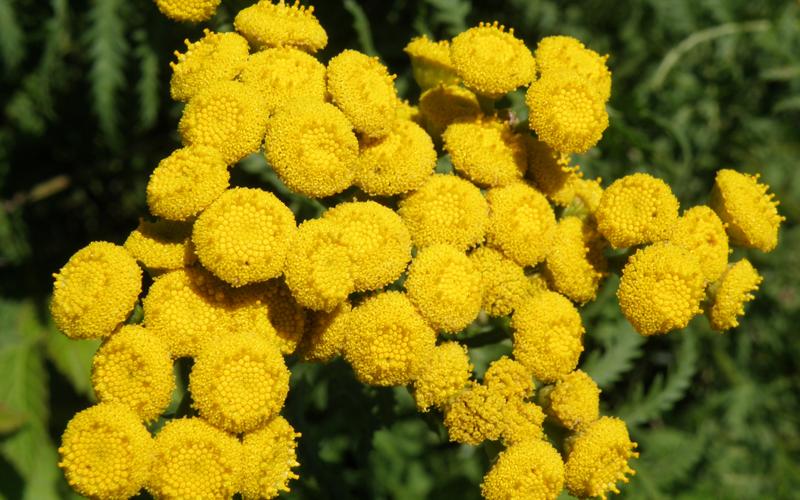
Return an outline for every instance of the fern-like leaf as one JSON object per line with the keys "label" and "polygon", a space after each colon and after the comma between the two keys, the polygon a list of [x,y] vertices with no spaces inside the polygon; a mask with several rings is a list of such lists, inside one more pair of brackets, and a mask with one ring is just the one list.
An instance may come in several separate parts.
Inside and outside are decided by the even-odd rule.
{"label": "fern-like leaf", "polygon": [[0,53],[6,73],[10,73],[15,70],[25,55],[25,43],[23,31],[17,22],[17,18],[15,10],[11,0],[0,0]]}
{"label": "fern-like leaf", "polygon": [[598,334],[603,337],[605,348],[602,353],[598,350],[592,351],[587,357],[581,369],[590,375],[595,382],[603,389],[608,389],[633,367],[634,361],[642,356],[642,346],[644,342],[644,338],[633,330],[628,321],[620,320],[608,325],[609,336],[602,335],[602,331],[598,328]]}
{"label": "fern-like leaf", "polygon": [[146,30],[140,29],[133,35],[136,42],[135,53],[139,67],[139,77],[136,86],[140,107],[140,127],[146,131],[154,125],[158,115],[159,107],[159,71],[158,56],[149,42]]}
{"label": "fern-like leaf", "polygon": [[433,24],[440,24],[446,27],[446,31],[449,35],[454,36],[467,29],[467,17],[471,9],[471,2],[467,0],[425,0],[434,10],[432,17]]}
{"label": "fern-like leaf", "polygon": [[377,55],[377,53],[372,36],[370,22],[364,10],[356,0],[344,0],[343,5],[346,10],[353,16],[353,27],[356,32],[362,50],[367,54],[373,56]]}

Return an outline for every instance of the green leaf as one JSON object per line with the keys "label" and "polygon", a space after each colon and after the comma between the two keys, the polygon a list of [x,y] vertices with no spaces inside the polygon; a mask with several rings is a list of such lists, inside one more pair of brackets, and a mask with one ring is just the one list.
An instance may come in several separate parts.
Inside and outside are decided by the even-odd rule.
{"label": "green leaf", "polygon": [[371,32],[370,22],[363,9],[356,0],[344,0],[343,5],[346,10],[353,16],[353,27],[356,32],[361,49],[367,54],[373,56],[377,55],[378,53],[375,47]]}
{"label": "green leaf", "polygon": [[[637,473],[645,475],[660,489],[666,488],[675,483],[687,478],[702,457],[706,446],[705,440],[702,433],[692,434],[675,429],[667,428],[661,428],[644,433],[639,443],[642,453],[636,467]],[[681,456],[680,460],[675,460],[675,456]]]}
{"label": "green leaf", "polygon": [[6,73],[10,73],[15,70],[25,55],[24,35],[22,30],[17,21],[17,17],[13,6],[11,0],[0,0],[0,56],[2,59]]}
{"label": "green leaf", "polygon": [[91,377],[91,366],[92,358],[101,342],[97,340],[71,340],[54,328],[45,334],[45,345],[48,358],[54,365],[59,372],[67,378],[77,393],[92,398]]}
{"label": "green leaf", "polygon": [[471,10],[472,6],[468,0],[425,0],[434,10],[431,19],[433,24],[440,24],[446,26],[446,31],[449,35],[454,36],[467,29],[467,17]]}
{"label": "green leaf", "polygon": [[605,348],[602,353],[598,350],[592,351],[586,358],[581,369],[590,375],[600,388],[607,389],[617,382],[622,376],[633,368],[634,361],[642,356],[642,347],[645,341],[643,337],[633,330],[629,322],[621,320],[598,327],[596,335],[603,337],[605,332],[612,334],[604,339]]}
{"label": "green leaf", "polygon": [[160,104],[159,93],[160,81],[158,57],[149,41],[146,30],[140,29],[133,35],[136,41],[135,54],[139,64],[139,79],[136,86],[140,107],[140,127],[145,130],[149,129],[154,125],[157,118]]}

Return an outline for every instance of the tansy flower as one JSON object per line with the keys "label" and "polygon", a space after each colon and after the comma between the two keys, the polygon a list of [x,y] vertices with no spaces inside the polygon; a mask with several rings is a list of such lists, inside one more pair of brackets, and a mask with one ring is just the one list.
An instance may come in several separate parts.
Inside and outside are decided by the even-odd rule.
{"label": "tansy flower", "polygon": [[142,272],[135,260],[123,247],[106,242],[93,242],[74,254],[54,277],[53,298],[49,308],[57,328],[70,338],[76,339],[95,338],[102,338],[111,334],[130,314],[141,291],[142,281]]}
{"label": "tansy flower", "polygon": [[440,84],[457,84],[459,79],[450,57],[450,43],[446,40],[435,42],[423,35],[414,38],[407,44],[404,50],[410,57],[413,75],[416,82],[424,90]]}
{"label": "tansy flower", "polygon": [[515,38],[513,28],[506,31],[503,25],[482,23],[459,34],[452,40],[450,53],[452,62],[466,86],[479,93],[496,99],[521,86],[529,84],[535,77],[535,62],[533,56],[521,39]]}
{"label": "tansy flower", "polygon": [[346,337],[348,328],[347,317],[352,308],[350,302],[342,302],[332,312],[315,311],[310,314],[308,328],[299,349],[301,357],[306,361],[327,362],[342,354],[346,341]]}
{"label": "tansy flower", "polygon": [[205,28],[203,38],[194,42],[185,39],[186,51],[182,53],[175,51],[177,62],[170,63],[173,72],[170,83],[170,91],[172,99],[179,101],[187,101],[200,91],[217,82],[233,80],[243,68],[248,56],[248,46],[247,41],[236,33],[215,33]]}
{"label": "tansy flower", "polygon": [[604,102],[609,100],[611,89],[611,74],[606,64],[609,55],[601,56],[596,52],[587,48],[577,39],[567,36],[550,36],[540,40],[534,53],[537,63],[537,68],[543,78],[552,75],[561,74],[573,79],[578,79],[590,85]]}
{"label": "tansy flower", "polygon": [[94,356],[92,362],[92,385],[99,401],[120,403],[131,408],[141,420],[151,421],[157,418],[169,405],[175,384],[172,361],[166,345],[161,339],[139,325],[128,325],[122,327],[101,346]]}
{"label": "tansy flower", "polygon": [[485,386],[473,382],[470,388],[462,391],[446,408],[444,423],[448,431],[450,441],[477,446],[487,440],[499,440],[503,430],[504,415],[503,410],[507,400],[498,393],[491,391]]}
{"label": "tansy flower", "polygon": [[667,184],[663,181],[645,173],[635,173],[616,180],[604,191],[595,215],[599,230],[614,248],[621,248],[663,240],[668,238],[678,219],[678,201]]}
{"label": "tansy flower", "polygon": [[438,140],[447,127],[452,123],[463,120],[468,121],[478,118],[482,114],[479,102],[476,95],[469,90],[457,85],[446,85],[442,84],[424,91],[420,97],[419,107],[426,129],[434,139]]}
{"label": "tansy flower", "polygon": [[486,500],[528,499],[533,500],[551,500],[557,498],[563,487],[564,479],[564,465],[558,452],[547,441],[539,439],[531,439],[511,446],[499,454],[497,460],[484,478],[481,487],[481,493]]}
{"label": "tansy flower", "polygon": [[588,224],[573,215],[562,219],[558,222],[551,245],[546,255],[544,273],[551,288],[578,303],[585,303],[594,299],[601,280],[607,267],[607,263],[599,244],[600,239],[592,236],[597,232]]}
{"label": "tansy flower", "polygon": [[229,432],[249,432],[263,425],[279,412],[283,405],[288,392],[289,372],[276,345],[255,332],[241,331],[223,333],[207,340],[195,359],[190,378],[189,388],[193,398],[193,406],[199,410],[200,415],[210,423]]}
{"label": "tansy flower", "polygon": [[125,249],[153,275],[191,265],[196,259],[191,244],[191,225],[179,222],[165,221],[149,222],[141,218],[137,229],[131,232],[124,244]]}
{"label": "tansy flower", "polygon": [[599,396],[601,391],[589,375],[579,369],[559,379],[554,385],[544,388],[540,391],[539,396],[544,402],[545,411],[558,422],[568,429],[577,430],[584,428],[599,418]]}
{"label": "tansy flower", "polygon": [[481,274],[482,308],[489,316],[500,317],[508,315],[529,296],[529,289],[530,285],[525,275],[523,268],[497,250],[490,247],[481,246],[470,254],[470,259]]}
{"label": "tansy flower", "polygon": [[758,249],[764,252],[772,251],[777,244],[779,225],[785,218],[779,215],[777,209],[778,203],[774,198],[774,194],[768,193],[769,186],[758,182],[758,175],[748,175],[728,169],[723,169],[717,172],[714,189],[712,191],[710,205],[725,223],[728,234],[735,245]]}
{"label": "tansy flower", "polygon": [[155,498],[170,499],[195,498],[229,498],[238,490],[240,482],[242,453],[241,445],[236,438],[210,425],[200,418],[182,418],[169,421],[158,433],[155,440],[155,457],[153,461],[152,472],[146,488]]}
{"label": "tansy flower", "polygon": [[638,332],[643,335],[661,334],[676,329],[684,328],[695,315],[701,312],[700,304],[704,296],[705,280],[697,257],[683,248],[667,242],[661,242],[641,249],[631,256],[623,269],[617,295],[622,312]]}
{"label": "tansy flower", "polygon": [[761,276],[747,259],[743,259],[730,265],[718,281],[709,288],[711,301],[707,309],[707,314],[712,327],[716,330],[722,331],[739,326],[738,316],[744,315],[744,305],[755,297],[752,292],[757,290],[762,280]]}
{"label": "tansy flower", "polygon": [[457,332],[463,329],[477,317],[481,307],[481,273],[463,252],[449,245],[434,245],[420,250],[409,267],[408,276],[404,284],[409,298],[420,313],[434,329],[449,332]]}
{"label": "tansy flower", "polygon": [[[518,397],[508,397],[502,409],[503,419],[503,426],[501,436],[502,441],[507,447],[512,445],[533,439],[539,439],[543,437],[542,424],[545,419],[545,415],[543,411],[539,406],[532,402],[524,400]],[[495,390],[490,386],[490,391]]]}
{"label": "tansy flower", "polygon": [[398,98],[398,102],[396,112],[397,121],[411,121],[419,125],[423,125],[423,119],[418,106],[412,104],[407,100]]}
{"label": "tansy flower", "polygon": [[63,470],[68,483],[79,494],[92,498],[128,498],[137,494],[144,484],[150,472],[154,456],[152,438],[135,413],[126,406],[116,403],[101,403],[76,414],[66,426],[59,449],[60,458],[59,467]]}
{"label": "tansy flower", "polygon": [[257,3],[239,11],[234,20],[234,28],[240,33],[257,49],[287,46],[297,48],[313,54],[327,45],[327,34],[313,13],[313,6],[301,6],[297,0],[291,6],[283,0],[274,3],[270,0],[262,0]]}
{"label": "tansy flower", "polygon": [[502,394],[508,398],[526,398],[532,396],[535,386],[530,372],[523,364],[504,356],[490,363],[490,364],[484,376],[484,384],[491,390]]}
{"label": "tansy flower", "polygon": [[214,14],[221,1],[222,0],[155,0],[158,9],[167,17],[175,21],[196,23],[210,19]]}
{"label": "tansy flower", "polygon": [[572,202],[576,194],[575,189],[577,180],[582,178],[578,168],[570,164],[570,155],[555,151],[545,143],[530,137],[527,141],[527,175],[544,195],[555,204],[561,206],[567,206]]}
{"label": "tansy flower", "polygon": [[635,474],[628,464],[629,459],[639,456],[634,450],[638,444],[631,441],[624,422],[618,418],[602,417],[567,441],[567,459],[565,463],[565,485],[570,493],[578,497],[602,497],[604,500],[609,492],[620,493],[615,483],[619,481],[628,482],[627,474]]}
{"label": "tansy flower", "polygon": [[601,178],[591,179],[580,178],[574,181],[575,198],[573,200],[573,205],[577,199],[589,214],[594,214],[598,208],[604,191],[601,185]]}
{"label": "tansy flower", "polygon": [[300,436],[284,418],[276,416],[265,426],[251,433],[245,434],[242,443],[242,481],[241,493],[245,499],[267,499],[276,497],[281,492],[290,492],[288,485],[290,481],[299,477],[292,469],[300,465],[297,460],[296,452],[297,440]]}
{"label": "tansy flower", "polygon": [[697,206],[688,210],[679,218],[669,239],[670,242],[687,250],[698,258],[704,276],[707,282],[712,282],[718,279],[726,269],[729,251],[728,240],[724,225],[715,212],[706,206]]}
{"label": "tansy flower", "polygon": [[414,382],[414,388],[413,392],[417,407],[421,412],[426,412],[433,406],[440,408],[445,408],[450,400],[466,387],[469,381],[473,368],[466,348],[456,342],[446,342],[435,347],[424,362]]}

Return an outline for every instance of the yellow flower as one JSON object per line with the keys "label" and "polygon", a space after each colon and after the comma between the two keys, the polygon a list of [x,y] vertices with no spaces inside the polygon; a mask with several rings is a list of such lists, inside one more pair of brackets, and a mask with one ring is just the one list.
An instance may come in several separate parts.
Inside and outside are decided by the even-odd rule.
{"label": "yellow flower", "polygon": [[126,499],[137,494],[147,480],[154,456],[152,438],[135,413],[126,406],[116,403],[100,403],[76,414],[69,422],[64,432],[59,450],[60,458],[59,467],[63,470],[68,483],[80,494],[92,498]]}
{"label": "yellow flower", "polygon": [[270,164],[281,179],[292,190],[308,196],[317,198],[329,196],[342,191],[351,185],[354,175],[353,171],[358,155],[358,141],[348,120],[343,113],[331,104],[325,103],[295,101],[279,110],[269,123],[266,134],[265,153]]}
{"label": "yellow flower", "polygon": [[752,292],[757,291],[762,279],[757,271],[747,259],[742,259],[728,267],[719,280],[710,287],[710,293],[711,301],[706,311],[712,328],[719,331],[724,331],[739,325],[738,316],[744,315],[744,305],[755,297]]}
{"label": "yellow flower", "polygon": [[146,487],[153,496],[161,499],[208,498],[229,498],[238,490],[240,481],[242,452],[241,445],[236,438],[210,425],[200,418],[182,418],[169,421],[158,433],[155,440],[155,458],[153,462],[152,473]]}
{"label": "yellow flower", "polygon": [[408,228],[415,246],[422,247],[440,243],[451,245],[461,250],[465,250],[482,242],[489,222],[489,207],[479,189],[469,182],[452,175],[436,174],[429,178],[422,187],[401,200],[398,211]]}
{"label": "yellow flower", "polygon": [[167,17],[175,21],[196,23],[210,19],[214,14],[221,1],[222,0],[155,0],[158,9]]}
{"label": "yellow flower", "polygon": [[547,253],[544,272],[550,286],[554,290],[581,304],[590,301],[595,298],[601,280],[605,274],[607,263],[602,251],[599,238],[595,237],[596,232],[589,224],[574,216],[569,216],[559,220],[551,246]]}
{"label": "yellow flower", "polygon": [[723,223],[713,210],[706,206],[697,206],[688,210],[679,218],[669,239],[670,242],[685,249],[697,257],[700,263],[702,271],[706,281],[712,282],[718,279],[726,269],[729,251],[728,239]]}
{"label": "yellow flower", "polygon": [[545,143],[530,137],[527,142],[528,162],[527,170],[528,176],[545,196],[555,204],[561,206],[567,206],[572,202],[576,194],[576,183],[582,177],[577,167],[570,165],[570,155],[555,151]]}
{"label": "yellow flower", "polygon": [[601,185],[601,179],[587,179],[581,178],[575,180],[574,188],[575,192],[575,197],[573,203],[578,199],[581,204],[589,214],[595,214],[599,206],[604,191]]}
{"label": "yellow flower", "polygon": [[563,487],[564,481],[564,466],[561,457],[554,447],[546,441],[539,439],[532,439],[511,446],[499,454],[498,459],[484,478],[481,487],[481,493],[486,500],[503,500],[516,499],[539,500],[551,500],[557,498]]}
{"label": "yellow flower", "polygon": [[258,50],[271,47],[295,47],[313,54],[327,45],[327,34],[313,13],[313,6],[301,6],[297,0],[291,6],[282,0],[276,4],[269,0],[260,0],[259,2],[238,12],[234,20],[234,28],[240,33]]}
{"label": "yellow flower", "polygon": [[210,423],[229,432],[247,432],[257,429],[278,413],[283,406],[289,387],[289,372],[276,345],[255,332],[240,331],[223,333],[207,340],[197,355],[191,372],[189,386],[193,399],[193,406],[199,410],[200,415]]}
{"label": "yellow flower", "polygon": [[470,254],[470,259],[481,274],[482,308],[489,316],[498,317],[507,316],[530,295],[530,285],[525,275],[523,268],[497,250],[490,247],[480,246]]}
{"label": "yellow flower", "polygon": [[331,59],[328,64],[327,73],[327,87],[332,100],[346,115],[357,131],[369,137],[378,138],[386,136],[394,126],[398,104],[397,92],[394,86],[394,75],[390,75],[386,67],[375,57],[371,57],[356,51],[347,49]]}
{"label": "yellow flower", "polygon": [[423,120],[418,105],[413,105],[407,100],[398,98],[397,110],[396,111],[398,121],[411,121],[419,125],[423,125]]}
{"label": "yellow flower", "polygon": [[639,250],[629,258],[622,272],[617,295],[622,312],[638,332],[643,335],[649,335],[666,333],[672,330],[684,328],[695,315],[701,312],[700,304],[704,296],[705,281],[698,259],[687,250],[667,242],[660,242]]}
{"label": "yellow flower", "polygon": [[498,249],[521,266],[533,266],[543,260],[550,245],[556,225],[554,212],[544,195],[527,185],[520,182],[503,187],[489,189],[486,197],[490,207],[490,220],[487,232],[487,242]]}
{"label": "yellow flower", "polygon": [[599,418],[599,396],[601,391],[589,375],[580,370],[576,370],[566,375],[556,382],[554,386],[548,387],[540,391],[540,396],[544,401],[544,407],[546,412],[564,427],[574,430],[585,428]]}
{"label": "yellow flower", "polygon": [[450,53],[452,62],[466,86],[479,93],[496,99],[521,86],[529,84],[535,77],[536,66],[533,56],[521,39],[515,38],[513,28],[506,31],[503,25],[482,23],[459,34],[452,40]]}
{"label": "yellow flower", "polygon": [[506,402],[502,409],[503,419],[503,426],[501,439],[504,444],[509,446],[533,439],[539,439],[543,437],[542,424],[545,419],[545,415],[542,409],[535,403],[518,398],[507,398]]}
{"label": "yellow flower", "polygon": [[533,392],[535,388],[533,379],[529,370],[522,364],[503,355],[502,357],[490,363],[489,367],[484,375],[484,384],[491,390],[500,393],[509,398],[526,398],[532,396]]}
{"label": "yellow flower", "polygon": [[365,384],[381,386],[392,386],[409,384],[414,380],[423,368],[423,364],[435,346],[436,334],[425,322],[405,295],[401,292],[389,291],[372,296],[356,307],[348,315],[349,329],[346,340],[345,359],[351,364],[358,380]]}
{"label": "yellow flower", "polygon": [[624,422],[618,418],[602,417],[571,438],[567,445],[568,451],[565,466],[565,484],[571,494],[580,497],[599,497],[606,499],[608,492],[620,493],[616,483],[620,480],[627,484],[628,480],[627,474],[636,474],[628,465],[628,460],[639,456],[634,450],[638,444],[631,441]]}
{"label": "yellow flower", "polygon": [[175,385],[172,361],[166,345],[160,338],[139,325],[128,325],[122,327],[103,344],[93,357],[92,366],[92,385],[99,401],[120,403],[131,408],[141,420],[150,421],[155,420],[169,405]]}
{"label": "yellow flower", "polygon": [[200,91],[217,82],[233,80],[241,71],[248,57],[248,46],[247,41],[236,33],[216,33],[204,28],[204,37],[196,42],[185,40],[186,52],[182,53],[175,51],[177,62],[170,63],[173,72],[170,83],[171,98],[178,101],[188,101]]}
{"label": "yellow flower", "polygon": [[70,338],[78,339],[107,337],[126,319],[133,309],[141,291],[142,281],[142,272],[135,260],[123,247],[106,242],[93,242],[74,254],[54,277],[53,298],[49,309],[58,329]]}
{"label": "yellow flower", "polygon": [[348,325],[347,320],[348,315],[352,308],[350,302],[342,302],[332,312],[315,311],[310,314],[309,327],[300,346],[299,351],[302,358],[307,361],[326,362],[342,354],[345,345]]}
{"label": "yellow flower", "polygon": [[413,75],[416,82],[423,89],[431,88],[441,83],[448,84],[457,84],[459,79],[450,57],[450,43],[446,40],[435,42],[423,35],[413,38],[403,50],[410,56]]}
{"label": "yellow flower", "polygon": [[778,202],[774,198],[774,194],[768,193],[769,186],[758,182],[758,175],[748,175],[728,169],[723,169],[717,172],[715,185],[711,195],[711,207],[727,225],[726,229],[733,244],[768,252],[772,251],[777,245],[779,225],[784,219],[777,211]]}
{"label": "yellow flower", "polygon": [[473,382],[470,388],[461,392],[446,409],[444,423],[448,431],[450,441],[477,446],[487,440],[499,440],[503,430],[504,414],[503,409],[507,401],[499,393],[491,391],[485,386]]}
{"label": "yellow flower", "polygon": [[244,499],[267,499],[276,497],[281,492],[290,492],[288,484],[291,480],[300,478],[291,470],[299,465],[296,454],[297,440],[300,436],[284,418],[277,416],[262,428],[245,435],[242,442],[242,476],[243,480],[241,490]]}
{"label": "yellow flower", "polygon": [[422,367],[414,382],[414,396],[418,410],[425,413],[433,406],[441,409],[446,407],[449,401],[468,385],[473,368],[466,347],[454,342],[445,342],[432,350],[428,358],[423,362]]}
{"label": "yellow flower", "polygon": [[155,222],[148,222],[141,218],[137,229],[131,232],[124,244],[124,248],[153,275],[191,265],[196,260],[191,243],[191,226],[184,223],[163,220]]}
{"label": "yellow flower", "polygon": [[459,121],[448,126],[443,135],[444,148],[451,158],[455,170],[476,184],[484,186],[504,186],[522,178],[527,168],[525,140],[523,135],[514,133],[508,122],[503,122],[495,118],[480,118],[473,121]]}
{"label": "yellow flower", "polygon": [[482,115],[479,102],[476,95],[469,90],[457,85],[446,85],[442,84],[424,91],[420,97],[419,108],[427,131],[435,140],[439,140],[442,134],[450,124],[459,121],[468,121],[476,119]]}
{"label": "yellow flower", "polygon": [[463,252],[449,245],[434,245],[420,250],[409,267],[407,279],[404,284],[409,298],[420,313],[434,329],[449,332],[458,332],[465,328],[477,317],[481,307],[481,273]]}
{"label": "yellow flower", "polygon": [[635,173],[616,180],[604,191],[595,215],[599,230],[614,248],[621,248],[664,240],[668,238],[678,219],[679,204],[671,189],[664,181],[644,173]]}
{"label": "yellow flower", "polygon": [[539,72],[543,78],[552,75],[562,75],[585,82],[594,88],[603,101],[608,101],[611,91],[611,74],[606,64],[609,55],[601,56],[596,52],[587,48],[577,39],[567,36],[550,36],[540,40],[534,54],[536,59]]}

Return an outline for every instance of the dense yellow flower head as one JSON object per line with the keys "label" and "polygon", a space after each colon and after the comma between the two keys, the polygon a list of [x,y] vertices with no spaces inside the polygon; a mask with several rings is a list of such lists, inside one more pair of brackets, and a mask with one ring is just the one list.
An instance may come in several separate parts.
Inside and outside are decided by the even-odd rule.
{"label": "dense yellow flower head", "polygon": [[92,386],[99,401],[120,403],[132,409],[141,420],[151,421],[157,418],[169,405],[175,385],[172,361],[166,345],[161,339],[139,325],[128,325],[122,327],[104,343],[95,354],[92,361]]}
{"label": "dense yellow flower head", "polygon": [[111,334],[131,313],[141,291],[142,283],[142,272],[135,260],[123,247],[106,242],[99,241],[91,243],[74,254],[64,266],[54,276],[53,298],[50,307],[51,314],[59,330],[71,339],[103,338]]}
{"label": "dense yellow flower head", "polygon": [[200,91],[217,82],[233,80],[243,68],[248,56],[248,45],[246,40],[236,33],[218,33],[205,29],[203,38],[194,42],[185,39],[186,49],[185,53],[175,52],[177,62],[170,63],[173,72],[170,82],[170,91],[172,99],[179,101],[188,101]]}
{"label": "dense yellow flower head", "polygon": [[487,440],[499,440],[503,432],[504,414],[503,410],[507,400],[497,392],[490,391],[488,387],[473,382],[470,388],[462,391],[447,407],[445,413],[444,423],[448,431],[450,441],[477,446]]}
{"label": "dense yellow flower head", "polygon": [[544,274],[551,288],[578,303],[585,303],[595,298],[600,282],[604,276],[607,265],[606,260],[599,245],[600,239],[592,236],[597,234],[592,226],[577,217],[567,216],[558,222],[551,245],[545,260]]}
{"label": "dense yellow flower head", "polygon": [[398,121],[411,121],[419,125],[423,125],[423,120],[418,105],[411,104],[408,100],[398,98],[397,110],[396,111]]}
{"label": "dense yellow flower head", "polygon": [[[507,398],[502,410],[503,418],[503,427],[501,437],[502,442],[507,446],[512,446],[515,444],[534,439],[541,439],[543,434],[542,425],[545,419],[545,415],[542,409],[537,405],[530,401],[526,401],[518,397],[514,398]],[[492,392],[496,390],[491,387],[489,387]]]}
{"label": "dense yellow flower head", "polygon": [[587,179],[581,178],[575,180],[574,186],[575,194],[573,201],[579,200],[581,204],[589,214],[595,214],[598,208],[604,192],[602,187],[600,178],[594,179]]}
{"label": "dense yellow flower head", "polygon": [[342,302],[332,312],[314,311],[309,316],[309,326],[299,347],[300,356],[306,361],[321,362],[327,362],[338,356],[342,355],[345,345],[348,328],[347,317],[352,308],[350,302]]}
{"label": "dense yellow flower head", "polygon": [[92,498],[126,499],[137,494],[148,478],[154,456],[152,438],[136,414],[126,406],[116,403],[100,403],[76,414],[68,423],[61,440],[59,466],[63,471],[70,486],[80,494]]}
{"label": "dense yellow flower head", "polygon": [[265,154],[270,164],[281,179],[290,189],[304,195],[317,198],[329,196],[342,191],[352,184],[359,145],[351,124],[343,113],[332,104],[321,102],[295,102],[284,107],[270,120],[267,130],[265,144]]}
{"label": "dense yellow flower head", "polygon": [[484,376],[484,383],[490,390],[499,392],[510,398],[526,398],[531,396],[535,388],[533,379],[529,370],[523,365],[517,361],[504,356],[492,362],[491,362]]}
{"label": "dense yellow flower head", "polygon": [[214,14],[219,5],[222,0],[155,0],[158,9],[167,17],[175,21],[196,23],[210,19]]}
{"label": "dense yellow flower head", "polygon": [[777,246],[779,226],[784,219],[777,211],[778,202],[774,198],[774,194],[768,193],[769,186],[758,182],[758,175],[748,175],[728,169],[723,169],[717,172],[714,189],[712,191],[710,205],[723,221],[733,244],[768,252],[772,251]]}
{"label": "dense yellow flower head", "polygon": [[413,384],[413,394],[418,409],[423,412],[427,412],[431,407],[445,408],[451,399],[467,386],[473,370],[466,347],[451,341],[437,346],[431,351],[429,357],[424,362]]}
{"label": "dense yellow flower head", "polygon": [[152,472],[146,488],[155,498],[175,500],[190,498],[204,499],[219,498],[230,498],[238,489],[240,485],[242,452],[241,445],[235,437],[210,425],[200,418],[182,418],[169,421],[158,433],[155,440],[155,458],[153,462]]}
{"label": "dense yellow flower head", "polygon": [[664,240],[668,238],[678,219],[679,204],[670,187],[662,180],[645,173],[635,173],[616,180],[604,191],[595,215],[599,230],[614,248],[621,248]]}
{"label": "dense yellow flower head", "polygon": [[482,23],[459,34],[451,42],[450,54],[452,62],[465,85],[478,93],[494,98],[498,98],[505,94],[530,83],[536,76],[536,66],[533,56],[521,39],[515,38],[513,28],[506,31],[505,27],[495,22],[491,24]]}
{"label": "dense yellow flower head", "polygon": [[648,335],[667,333],[672,330],[684,328],[695,315],[701,312],[700,304],[704,297],[705,279],[697,257],[683,248],[667,242],[660,242],[639,250],[629,258],[623,270],[617,294],[621,310],[639,334]]}
{"label": "dense yellow flower head", "polygon": [[436,334],[424,321],[404,293],[393,291],[388,291],[372,296],[351,311],[348,316],[349,328],[346,339],[345,359],[350,363],[358,380],[365,384],[381,386],[392,386],[409,384],[416,378],[435,346]]}
{"label": "dense yellow flower head", "polygon": [[496,462],[485,476],[481,485],[481,493],[486,500],[503,500],[516,499],[539,500],[554,500],[561,492],[564,482],[564,465],[558,451],[547,441],[539,439],[531,439],[511,446],[499,454]]}
{"label": "dense yellow flower head", "polygon": [[245,435],[242,441],[242,481],[241,492],[244,499],[269,499],[278,496],[280,492],[286,492],[290,491],[288,483],[300,477],[291,470],[300,465],[296,455],[297,440],[300,436],[282,416],[276,416],[262,428]]}
{"label": "dense yellow flower head", "polygon": [[470,259],[481,274],[482,309],[491,316],[500,317],[508,315],[530,295],[530,285],[522,267],[506,257],[499,251],[490,247],[482,246],[474,250],[470,255]]}
{"label": "dense yellow flower head", "polygon": [[713,210],[706,206],[696,206],[684,212],[677,222],[669,239],[670,242],[687,250],[698,258],[704,276],[707,282],[714,282],[720,277],[727,267],[729,251],[728,237],[725,231],[725,226]]}
{"label": "dense yellow flower head", "polygon": [[537,63],[538,70],[543,78],[552,75],[562,75],[585,82],[593,87],[603,101],[608,101],[611,93],[611,74],[606,64],[609,55],[601,56],[596,52],[585,47],[583,43],[573,37],[565,36],[549,36],[540,40],[534,53]]}
{"label": "dense yellow flower head", "polygon": [[719,331],[724,331],[739,325],[738,316],[744,315],[744,305],[754,298],[753,292],[757,290],[763,279],[747,259],[742,259],[728,267],[719,280],[710,287],[711,301],[706,310],[712,328]]}
{"label": "dense yellow flower head", "polygon": [[420,97],[419,107],[426,129],[434,139],[438,140],[447,127],[452,123],[463,120],[468,121],[476,119],[482,115],[481,109],[477,96],[469,90],[458,85],[451,84],[447,85],[443,84],[424,91]]}
{"label": "dense yellow flower head", "polygon": [[570,204],[576,195],[575,191],[577,180],[582,178],[578,168],[570,164],[570,155],[565,153],[559,153],[542,141],[530,137],[527,141],[527,176],[544,195],[555,204],[561,206],[566,206]]}
{"label": "dense yellow flower head", "polygon": [[191,224],[162,220],[154,222],[149,222],[141,218],[138,227],[130,233],[123,246],[127,251],[153,275],[191,265],[196,260],[191,243]]}
{"label": "dense yellow flower head", "polygon": [[461,250],[465,250],[482,242],[489,222],[489,207],[479,188],[469,182],[454,175],[436,174],[429,178],[422,187],[401,200],[398,211],[410,231],[415,246],[422,247],[440,243],[451,245]]}
{"label": "dense yellow flower head", "polygon": [[639,457],[635,450],[637,444],[631,441],[625,424],[622,420],[612,417],[601,417],[567,442],[568,451],[565,466],[565,485],[570,493],[578,497],[602,497],[604,500],[609,492],[619,493],[616,483],[620,481],[628,483],[628,474],[636,474],[628,463],[631,458]]}
{"label": "dense yellow flower head", "polygon": [[259,2],[238,12],[234,20],[234,28],[247,39],[253,47],[259,50],[271,47],[295,47],[313,54],[327,45],[327,34],[313,13],[313,6],[302,6],[297,0],[291,5],[282,0],[275,3],[271,0],[260,0]]}
{"label": "dense yellow flower head", "polygon": [[558,422],[568,429],[577,430],[584,428],[599,419],[599,403],[600,389],[588,374],[580,370],[576,370],[559,379],[554,386],[547,388],[543,391],[545,403],[545,411]]}
{"label": "dense yellow flower head", "polygon": [[404,50],[410,57],[413,75],[416,82],[423,90],[442,84],[458,84],[459,80],[456,70],[452,63],[450,55],[450,42],[446,40],[440,41],[433,41],[423,35],[414,38],[407,44]]}
{"label": "dense yellow flower head", "polygon": [[552,208],[545,197],[535,189],[523,183],[517,183],[502,187],[490,189],[486,195],[490,208],[490,221],[487,231],[487,242],[498,249],[521,266],[533,266],[543,260],[550,245],[556,226],[555,216]]}

